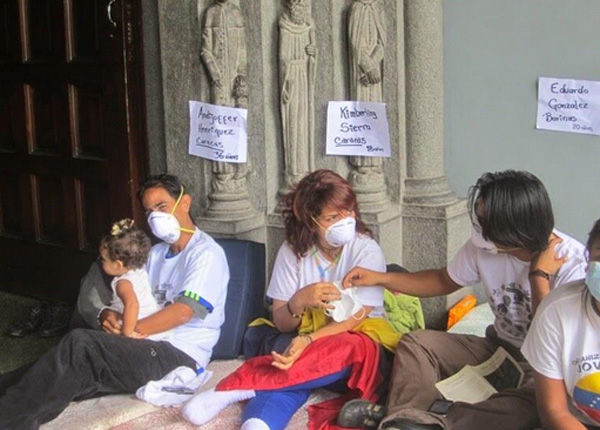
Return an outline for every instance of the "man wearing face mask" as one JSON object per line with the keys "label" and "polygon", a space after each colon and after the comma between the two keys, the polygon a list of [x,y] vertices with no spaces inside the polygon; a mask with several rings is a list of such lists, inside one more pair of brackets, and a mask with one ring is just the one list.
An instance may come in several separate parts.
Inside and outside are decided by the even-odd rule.
{"label": "man wearing face mask", "polygon": [[[121,335],[120,315],[109,309],[103,309],[99,315],[101,330],[76,329],[67,334],[60,343],[35,362],[16,384],[9,387],[0,399],[0,429],[35,429],[59,415],[72,400],[81,400],[103,394],[132,393],[151,380],[159,380],[177,367],[186,366],[196,371],[205,368],[220,334],[220,328],[223,323],[229,271],[224,251],[212,238],[196,228],[189,213],[191,198],[177,178],[171,175],[152,176],[142,184],[138,195],[148,215],[148,222],[154,235],[163,241],[152,248],[147,265],[150,283],[157,302],[164,308],[138,322],[136,329],[142,336],[173,330],[173,336],[167,341],[158,342],[146,339],[132,339]],[[94,306],[88,306],[84,313],[91,313]]]}
{"label": "man wearing face mask", "polygon": [[[380,273],[356,267],[343,280],[343,286],[382,285],[391,290],[419,297],[431,297],[449,294],[464,286],[482,284],[495,317],[494,324],[488,328],[485,338],[426,330],[405,335],[397,348],[387,405],[387,415],[380,424],[381,429],[419,430],[458,429],[471,430],[484,424],[488,430],[527,429],[539,427],[531,369],[519,351],[538,305],[551,289],[585,277],[585,247],[574,239],[554,229],[554,222],[551,204],[545,188],[538,178],[528,172],[508,170],[494,173],[485,173],[470,190],[468,202],[473,226],[470,240],[465,243],[447,267],[413,273]],[[488,359],[502,345],[522,366],[527,373],[520,388],[499,393],[482,402],[475,404],[457,402],[443,412],[437,407],[442,397],[435,387],[437,382],[454,374],[467,365],[477,365]],[[345,405],[337,422],[350,427],[360,426],[367,418],[381,421],[383,413],[373,417],[373,405],[363,401]]]}

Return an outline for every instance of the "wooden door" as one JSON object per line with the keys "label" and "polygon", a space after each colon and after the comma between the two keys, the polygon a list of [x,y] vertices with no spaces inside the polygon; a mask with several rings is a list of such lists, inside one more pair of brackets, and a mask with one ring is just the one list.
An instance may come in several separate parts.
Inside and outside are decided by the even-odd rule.
{"label": "wooden door", "polygon": [[137,185],[146,172],[147,158],[143,128],[142,77],[140,60],[139,23],[139,0],[0,0],[0,290],[56,299],[73,300],[76,296],[80,279],[96,256],[99,239],[114,220],[134,216],[140,223],[141,211],[134,195]]}

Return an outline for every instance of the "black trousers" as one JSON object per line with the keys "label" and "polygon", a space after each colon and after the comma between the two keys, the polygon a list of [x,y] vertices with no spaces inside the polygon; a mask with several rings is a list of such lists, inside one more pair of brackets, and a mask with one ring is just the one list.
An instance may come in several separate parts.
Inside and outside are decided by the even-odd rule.
{"label": "black trousers", "polygon": [[77,329],[66,334],[61,341],[24,372],[18,382],[14,384],[14,374],[5,380],[11,387],[1,387],[4,378],[0,378],[0,392],[6,392],[0,399],[0,430],[29,430],[38,429],[40,425],[57,417],[69,404],[72,400],[82,400],[103,394],[132,393],[149,381],[160,379],[170,371],[180,366],[187,366],[195,370],[195,360],[168,343],[128,338],[93,330]]}

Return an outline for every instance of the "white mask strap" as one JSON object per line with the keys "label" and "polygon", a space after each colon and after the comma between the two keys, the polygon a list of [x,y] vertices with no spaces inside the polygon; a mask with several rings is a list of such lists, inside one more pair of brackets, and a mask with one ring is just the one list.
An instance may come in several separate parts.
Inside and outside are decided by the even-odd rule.
{"label": "white mask strap", "polygon": [[362,307],[361,305],[361,311],[362,309],[363,313],[360,317],[355,317],[354,313],[352,316],[355,320],[362,320],[366,315],[366,310],[363,305]]}

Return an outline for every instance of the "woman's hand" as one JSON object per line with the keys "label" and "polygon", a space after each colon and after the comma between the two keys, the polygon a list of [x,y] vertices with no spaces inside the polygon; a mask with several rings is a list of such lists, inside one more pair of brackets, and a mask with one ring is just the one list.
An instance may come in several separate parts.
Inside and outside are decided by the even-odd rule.
{"label": "woman's hand", "polygon": [[374,271],[360,267],[355,267],[346,274],[342,282],[342,286],[345,288],[360,286],[380,286],[384,284],[383,278],[385,275],[385,273],[379,272]]}
{"label": "woman's hand", "polygon": [[295,362],[306,348],[312,341],[310,335],[301,335],[295,337],[290,344],[282,354],[273,351],[272,356],[273,360],[272,365],[277,368],[283,370],[289,370]]}
{"label": "woman's hand", "polygon": [[567,256],[560,258],[557,255],[555,247],[564,240],[552,233],[547,249],[537,254],[531,262],[530,267],[530,271],[540,270],[548,274],[553,274],[557,272],[563,264],[567,261],[568,257]]}
{"label": "woman's hand", "polygon": [[333,305],[329,304],[330,301],[340,300],[341,294],[339,290],[332,283],[326,282],[315,282],[317,283],[310,284],[301,289],[290,299],[291,305],[298,307],[324,309],[334,309]]}

